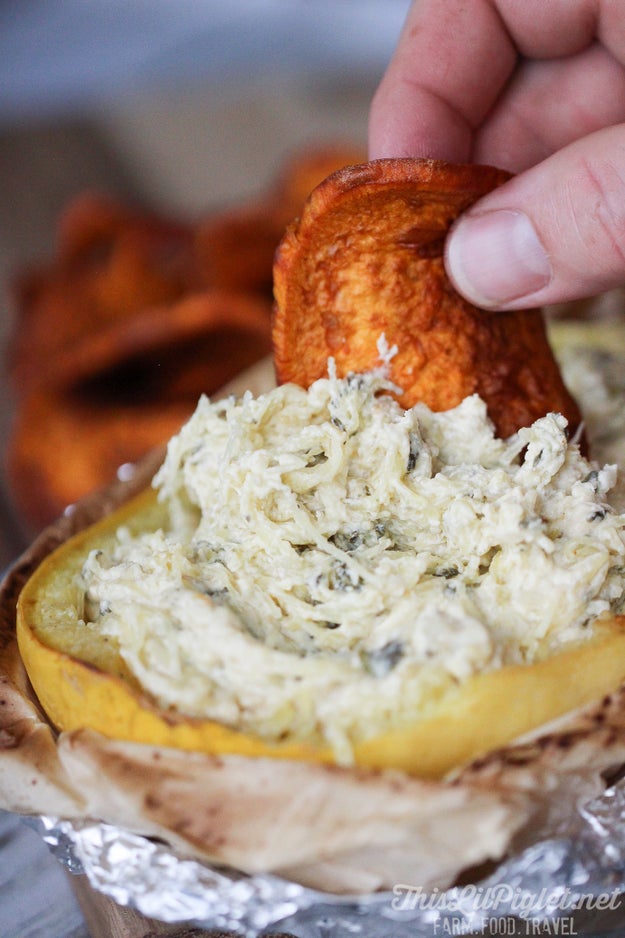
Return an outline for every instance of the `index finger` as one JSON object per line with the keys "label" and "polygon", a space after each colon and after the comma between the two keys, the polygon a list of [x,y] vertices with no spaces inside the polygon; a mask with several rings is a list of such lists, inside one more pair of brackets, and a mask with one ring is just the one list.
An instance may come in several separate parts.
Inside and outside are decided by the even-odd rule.
{"label": "index finger", "polygon": [[596,3],[591,0],[527,0],[522,4],[512,0],[417,0],[411,7],[394,56],[374,98],[370,120],[370,156],[425,156],[464,163],[471,159],[474,132],[484,120],[513,71],[519,56],[543,58],[565,56],[579,51],[591,42],[596,34],[600,17]]}

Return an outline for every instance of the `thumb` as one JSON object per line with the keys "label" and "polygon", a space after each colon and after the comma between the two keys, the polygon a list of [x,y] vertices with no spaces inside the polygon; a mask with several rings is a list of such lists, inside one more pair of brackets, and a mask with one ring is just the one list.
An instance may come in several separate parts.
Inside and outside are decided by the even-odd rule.
{"label": "thumb", "polygon": [[459,292],[474,305],[487,309],[514,309],[558,303],[595,295],[625,283],[625,124],[599,131],[571,144],[487,195],[459,218],[446,240],[446,264],[448,275]]}

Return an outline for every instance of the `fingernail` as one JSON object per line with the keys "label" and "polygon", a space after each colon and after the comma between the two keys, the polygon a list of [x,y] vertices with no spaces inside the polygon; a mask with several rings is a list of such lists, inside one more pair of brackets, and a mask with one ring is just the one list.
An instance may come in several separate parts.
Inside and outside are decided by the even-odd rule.
{"label": "fingernail", "polygon": [[459,291],[476,306],[494,309],[534,293],[547,285],[552,275],[550,260],[530,220],[524,213],[511,210],[498,210],[474,215],[468,214],[460,219],[448,240],[446,259],[448,274]]}

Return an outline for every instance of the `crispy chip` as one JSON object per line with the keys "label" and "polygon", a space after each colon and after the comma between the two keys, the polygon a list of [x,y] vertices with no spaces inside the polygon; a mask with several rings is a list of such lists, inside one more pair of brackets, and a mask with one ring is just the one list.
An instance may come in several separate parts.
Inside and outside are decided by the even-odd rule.
{"label": "crispy chip", "polygon": [[83,198],[70,205],[60,223],[58,257],[49,267],[30,270],[16,279],[14,289],[17,317],[7,352],[8,367],[15,389],[21,394],[46,381],[52,372],[58,374],[57,356],[78,341],[126,320],[142,309],[171,303],[197,286],[197,276],[193,269],[191,229],[125,210],[113,202]]}
{"label": "crispy chip", "polygon": [[231,209],[205,218],[198,224],[195,234],[195,253],[203,281],[217,288],[234,289],[250,292],[257,292],[271,298],[272,286],[272,267],[274,255],[287,223],[282,214],[274,205],[260,201],[240,208]]}
{"label": "crispy chip", "polygon": [[167,219],[98,192],[87,191],[77,195],[67,205],[59,218],[57,234],[57,250],[60,261],[64,263],[82,262],[88,259],[96,260],[99,253],[106,253],[117,237],[129,231],[149,241],[154,238],[165,240],[169,238],[186,240],[189,236],[189,224]]}
{"label": "crispy chip", "polygon": [[277,252],[274,275],[276,301],[273,334],[277,380],[306,386],[327,374],[329,356],[334,358],[338,375],[368,370],[379,364],[379,337],[398,349],[390,364],[390,377],[402,390],[400,404],[408,407],[420,401],[438,411],[456,406],[469,394],[480,393],[499,434],[505,437],[551,410],[566,415],[573,433],[581,421],[577,407],[564,385],[547,339],[541,312],[537,310],[492,314],[473,307],[454,290],[446,275],[443,260],[444,239],[453,221],[472,203],[508,178],[507,173],[490,167],[447,164],[431,160],[389,159],[348,167],[333,174],[312,193],[299,222],[290,227]]}
{"label": "crispy chip", "polygon": [[57,355],[54,368],[63,380],[55,381],[52,372],[49,384],[75,390],[84,382],[100,383],[102,392],[108,382],[111,400],[118,398],[121,390],[136,398],[141,386],[140,397],[148,393],[163,398],[172,395],[174,387],[187,387],[186,393],[196,398],[202,393],[211,393],[244,368],[270,352],[270,308],[268,301],[259,297],[222,290],[207,290],[191,294],[165,307],[147,307],[125,321],[85,336]]}
{"label": "crispy chip", "polygon": [[46,389],[34,391],[25,401],[18,414],[7,451],[6,473],[15,504],[23,520],[36,530],[60,515],[68,505],[111,481],[122,464],[134,462],[175,433],[192,412],[194,406],[188,401],[138,403],[124,407],[109,403],[95,406],[92,399],[76,394],[53,394]]}
{"label": "crispy chip", "polygon": [[55,259],[46,266],[29,269],[15,281],[16,318],[6,354],[19,412],[10,446],[10,482],[21,511],[35,528],[50,520],[69,503],[110,480],[120,462],[131,461],[175,431],[202,393],[210,393],[270,351],[273,257],[288,222],[298,213],[307,194],[329,171],[356,157],[356,149],[340,145],[302,150],[286,161],[275,182],[250,202],[205,214],[193,222],[179,223],[104,195],[89,193],[73,198],[59,219]]}
{"label": "crispy chip", "polygon": [[[25,270],[14,279],[13,292],[16,317],[5,360],[18,396],[46,382],[75,382],[79,376],[61,367],[81,358],[84,342],[102,334],[109,337],[117,325],[124,329],[128,320],[148,309],[161,309],[198,290],[219,289],[253,294],[272,300],[272,258],[288,223],[295,217],[312,187],[358,152],[352,146],[330,145],[321,148],[304,150],[289,159],[267,191],[247,203],[203,214],[196,222],[178,222],[101,194],[89,192],[76,196],[65,208],[58,222],[56,257],[50,264]],[[80,345],[80,355],[64,355]]]}
{"label": "crispy chip", "polygon": [[285,225],[291,223],[301,211],[307,198],[316,186],[334,172],[347,166],[363,162],[366,158],[366,154],[362,148],[353,145],[338,143],[298,151],[285,161],[269,194],[269,201],[279,207]]}
{"label": "crispy chip", "polygon": [[272,296],[272,269],[275,252],[287,226],[300,212],[308,195],[329,173],[365,157],[361,150],[353,146],[338,144],[299,151],[286,161],[278,174],[277,179],[261,197],[244,205],[207,216],[199,222],[195,236],[195,252],[206,284],[219,288],[247,290]]}
{"label": "crispy chip", "polygon": [[70,385],[37,387],[23,399],[15,420],[8,448],[7,477],[19,512],[35,530],[59,515],[67,505],[109,482],[121,464],[135,461],[157,445],[166,442],[191,414],[201,393],[211,394],[244,369],[268,354],[270,347],[269,303],[256,298],[214,291],[188,297],[165,312],[155,309],[129,321],[124,330],[115,329],[84,340],[83,346],[67,351],[70,361],[60,363],[78,379]]}

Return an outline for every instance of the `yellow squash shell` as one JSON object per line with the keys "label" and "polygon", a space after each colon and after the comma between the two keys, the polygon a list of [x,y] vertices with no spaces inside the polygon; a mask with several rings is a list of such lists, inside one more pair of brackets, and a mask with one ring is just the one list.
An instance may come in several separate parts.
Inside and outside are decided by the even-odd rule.
{"label": "yellow squash shell", "polygon": [[[44,710],[56,728],[65,732],[89,727],[111,738],[212,754],[231,754],[332,763],[332,752],[295,736],[277,744],[212,721],[160,709],[139,687],[115,651],[104,645],[98,649],[80,639],[81,596],[75,580],[88,552],[111,543],[120,524],[137,532],[163,525],[166,515],[150,488],[102,520],[73,537],[48,556],[30,578],[20,596],[17,609],[17,634],[21,657]],[[530,665],[513,665],[477,675],[433,703],[426,716],[354,745],[355,765],[373,769],[397,769],[422,778],[440,778],[484,754],[505,745],[558,718],[598,700],[625,682],[625,617],[620,616],[595,624],[592,638]]]}

